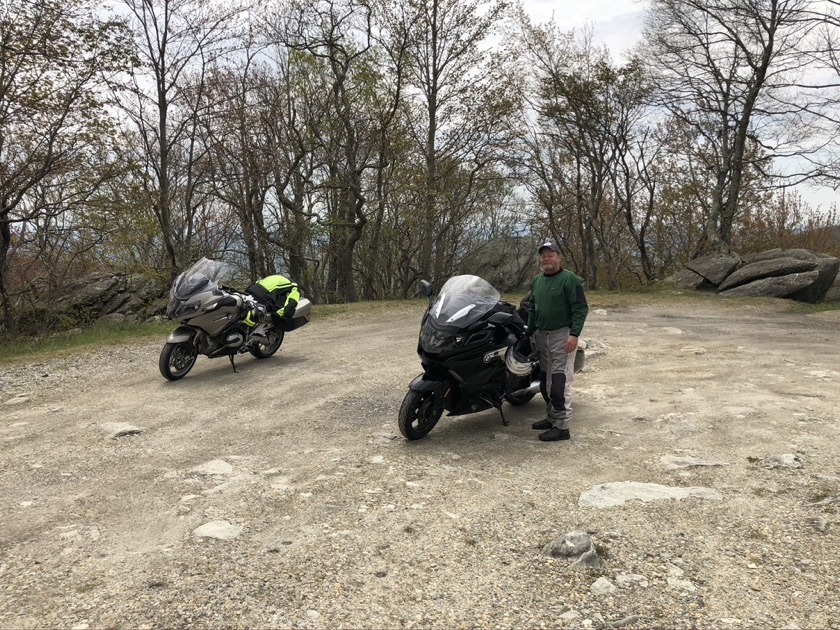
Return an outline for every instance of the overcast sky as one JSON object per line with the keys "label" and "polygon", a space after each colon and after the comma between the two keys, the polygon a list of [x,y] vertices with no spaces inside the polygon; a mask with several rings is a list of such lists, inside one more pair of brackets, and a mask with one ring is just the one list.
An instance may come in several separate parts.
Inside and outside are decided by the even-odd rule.
{"label": "overcast sky", "polygon": [[562,30],[579,29],[587,25],[593,27],[595,41],[606,44],[616,60],[621,60],[621,53],[639,40],[641,31],[642,18],[644,3],[639,0],[522,0],[524,8],[534,22],[545,22],[553,17]]}
{"label": "overcast sky", "polygon": [[[593,28],[595,42],[606,44],[616,62],[621,63],[623,59],[622,53],[638,42],[641,36],[642,18],[646,4],[645,0],[522,0],[524,8],[534,22],[538,23],[548,21],[553,17],[558,26],[563,30],[579,29],[588,25]],[[826,209],[833,204],[840,204],[840,193],[829,188],[804,186],[797,187],[804,199],[814,207]]]}

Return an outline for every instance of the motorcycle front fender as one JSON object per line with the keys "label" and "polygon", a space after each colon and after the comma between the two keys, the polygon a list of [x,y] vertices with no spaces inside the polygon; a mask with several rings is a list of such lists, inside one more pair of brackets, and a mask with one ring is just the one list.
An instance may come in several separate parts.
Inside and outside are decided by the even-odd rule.
{"label": "motorcycle front fender", "polygon": [[409,389],[420,392],[431,391],[438,393],[442,396],[445,392],[448,385],[447,382],[435,379],[424,373],[413,379],[409,385]]}
{"label": "motorcycle front fender", "polygon": [[195,336],[197,332],[195,329],[185,326],[179,326],[176,330],[171,333],[167,339],[167,343],[181,343],[191,341]]}
{"label": "motorcycle front fender", "polygon": [[448,382],[436,379],[425,373],[414,378],[409,385],[409,390],[420,392],[431,392],[434,394],[435,406],[440,409],[443,409],[444,405],[445,396],[450,384]]}

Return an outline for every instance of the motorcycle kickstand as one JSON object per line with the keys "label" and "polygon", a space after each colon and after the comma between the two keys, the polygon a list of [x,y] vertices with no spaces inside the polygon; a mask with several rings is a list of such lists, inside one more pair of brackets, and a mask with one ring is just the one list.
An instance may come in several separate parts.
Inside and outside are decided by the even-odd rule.
{"label": "motorcycle kickstand", "polygon": [[503,402],[496,403],[480,395],[479,399],[485,402],[498,410],[500,414],[502,421],[502,426],[509,426],[509,422],[506,419],[503,410]]}
{"label": "motorcycle kickstand", "polygon": [[229,359],[234,372],[237,373],[237,371],[235,363],[234,355],[230,354],[232,355],[229,355]]}

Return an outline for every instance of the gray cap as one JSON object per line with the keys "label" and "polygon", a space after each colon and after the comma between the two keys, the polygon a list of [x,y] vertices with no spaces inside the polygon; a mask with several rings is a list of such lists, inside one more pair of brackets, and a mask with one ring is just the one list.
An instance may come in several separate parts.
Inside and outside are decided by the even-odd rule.
{"label": "gray cap", "polygon": [[563,255],[562,249],[556,244],[550,240],[543,243],[538,249],[538,253],[541,253],[544,248],[548,248],[554,251],[559,255]]}

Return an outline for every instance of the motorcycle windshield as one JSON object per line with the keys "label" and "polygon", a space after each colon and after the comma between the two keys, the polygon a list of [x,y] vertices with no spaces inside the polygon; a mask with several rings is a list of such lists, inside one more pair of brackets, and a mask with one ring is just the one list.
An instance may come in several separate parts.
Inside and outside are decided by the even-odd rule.
{"label": "motorcycle windshield", "polygon": [[170,301],[177,300],[183,301],[200,292],[207,291],[217,292],[219,283],[227,275],[228,265],[222,262],[202,258],[190,268],[182,273],[176,278],[170,293]]}
{"label": "motorcycle windshield", "polygon": [[441,289],[429,312],[429,317],[442,326],[454,326],[462,329],[471,325],[496,306],[501,296],[495,288],[480,277],[471,275],[461,275],[450,278]]}

